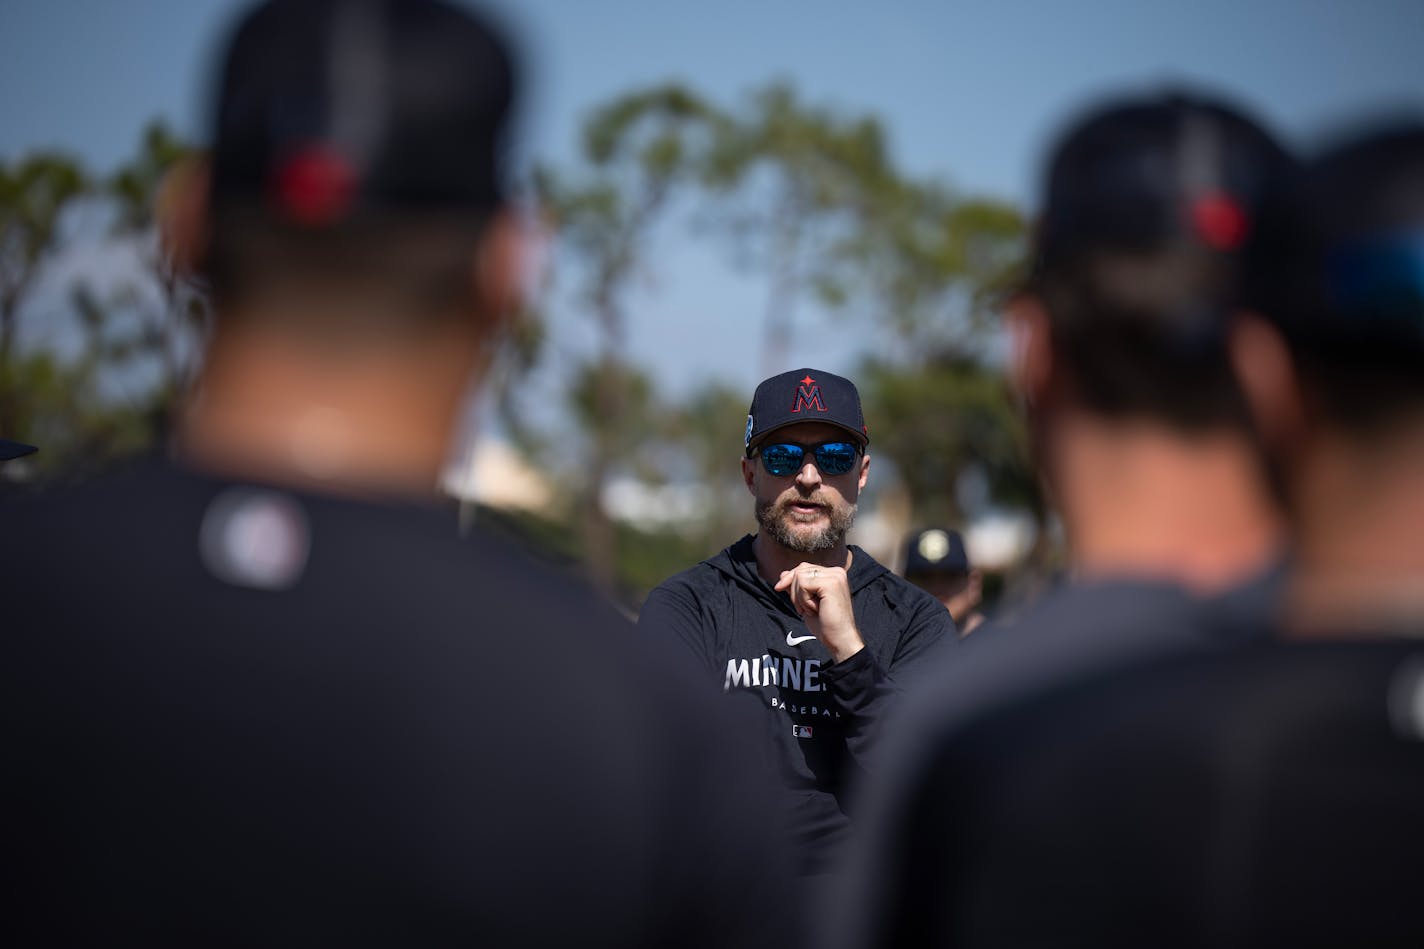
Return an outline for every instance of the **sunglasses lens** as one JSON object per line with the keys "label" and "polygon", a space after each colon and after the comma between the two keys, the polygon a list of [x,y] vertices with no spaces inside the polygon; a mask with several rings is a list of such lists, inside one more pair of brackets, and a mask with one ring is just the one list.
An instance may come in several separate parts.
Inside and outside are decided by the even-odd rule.
{"label": "sunglasses lens", "polygon": [[814,454],[817,465],[823,473],[831,475],[838,475],[847,473],[854,467],[857,455],[855,446],[846,442],[829,442],[815,447]]}
{"label": "sunglasses lens", "polygon": [[796,472],[801,466],[805,451],[799,446],[788,444],[777,444],[764,447],[760,452],[765,469],[770,474],[777,476],[785,476]]}
{"label": "sunglasses lens", "polygon": [[[824,475],[842,475],[852,470],[858,457],[857,446],[848,442],[826,442],[811,449],[817,466]],[[807,449],[797,444],[773,444],[760,449],[760,453],[765,470],[772,475],[782,477],[794,474],[803,466]]]}

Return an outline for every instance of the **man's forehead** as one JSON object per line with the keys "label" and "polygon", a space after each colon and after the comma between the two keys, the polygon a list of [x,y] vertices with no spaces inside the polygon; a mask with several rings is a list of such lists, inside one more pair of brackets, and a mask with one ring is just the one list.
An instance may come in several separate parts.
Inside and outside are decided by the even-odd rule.
{"label": "man's forehead", "polygon": [[777,429],[767,435],[761,444],[772,444],[788,442],[806,444],[812,444],[828,441],[844,441],[856,443],[843,428],[820,422],[798,422]]}

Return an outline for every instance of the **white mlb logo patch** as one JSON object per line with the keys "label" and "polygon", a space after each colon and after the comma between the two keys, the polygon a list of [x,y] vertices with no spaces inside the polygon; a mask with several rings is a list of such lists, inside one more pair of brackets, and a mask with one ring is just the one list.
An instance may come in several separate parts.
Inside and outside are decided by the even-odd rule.
{"label": "white mlb logo patch", "polygon": [[809,739],[813,737],[813,730],[811,726],[801,725],[793,725],[793,736],[797,738]]}

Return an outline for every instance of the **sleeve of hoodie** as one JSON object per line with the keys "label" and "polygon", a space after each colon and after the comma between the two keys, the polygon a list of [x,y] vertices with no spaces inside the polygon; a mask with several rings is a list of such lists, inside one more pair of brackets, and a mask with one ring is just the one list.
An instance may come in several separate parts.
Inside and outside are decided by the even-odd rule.
{"label": "sleeve of hoodie", "polygon": [[899,694],[923,667],[932,664],[934,656],[958,642],[957,630],[947,610],[938,601],[917,591],[898,603],[884,603],[881,616],[858,618],[858,622],[891,621],[901,625],[888,670],[868,646],[846,660],[823,669],[820,677],[849,718],[845,732],[847,747],[855,761],[863,768],[875,742],[879,726],[895,704]]}
{"label": "sleeve of hoodie", "polygon": [[640,611],[637,624],[640,630],[650,631],[651,635],[676,642],[690,654],[696,664],[715,673],[717,671],[714,658],[716,630],[707,601],[709,595],[715,595],[715,591],[707,585],[693,582],[693,571],[687,571],[665,581],[650,593]]}

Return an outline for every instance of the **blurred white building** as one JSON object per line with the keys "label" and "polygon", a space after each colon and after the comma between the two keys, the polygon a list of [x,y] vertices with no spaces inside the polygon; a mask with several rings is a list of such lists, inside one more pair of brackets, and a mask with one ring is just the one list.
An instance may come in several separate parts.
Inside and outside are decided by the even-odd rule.
{"label": "blurred white building", "polygon": [[546,513],[556,500],[556,491],[549,479],[506,442],[493,438],[481,438],[465,458],[447,466],[442,481],[443,489],[455,498],[492,507]]}

